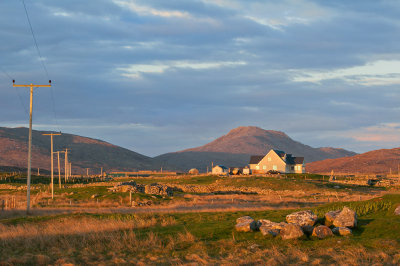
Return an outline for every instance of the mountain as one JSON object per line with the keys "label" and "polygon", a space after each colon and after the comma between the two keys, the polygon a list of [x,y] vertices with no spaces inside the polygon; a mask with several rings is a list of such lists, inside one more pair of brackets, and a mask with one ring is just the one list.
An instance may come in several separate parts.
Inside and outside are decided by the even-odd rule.
{"label": "mountain", "polygon": [[239,127],[230,131],[229,133],[209,143],[202,146],[172,153],[163,154],[154,158],[161,165],[167,165],[178,169],[187,170],[193,167],[198,168],[204,171],[212,161],[216,164],[223,164],[226,166],[243,166],[248,164],[251,155],[264,155],[271,149],[277,149],[282,150],[295,156],[305,157],[305,161],[309,162],[331,158],[336,158],[355,155],[356,153],[342,149],[330,148],[313,148],[309,146],[293,140],[283,132],[270,130],[265,130],[258,127],[251,126],[247,127]]}
{"label": "mountain", "polygon": [[330,159],[308,163],[306,167],[307,172],[318,173],[330,173],[332,170],[337,173],[376,173],[374,174],[383,173],[389,173],[390,169],[395,173],[399,172],[400,156],[400,148],[396,148],[392,149],[386,149],[376,150],[353,156],[335,159]]}
{"label": "mountain", "polygon": [[[62,133],[62,136],[53,136],[54,144],[54,151],[66,150],[65,148],[71,149],[67,156],[72,164],[73,173],[86,173],[85,168],[91,168],[91,173],[99,173],[102,166],[104,171],[117,170],[148,169],[153,169],[153,160],[151,158],[129,150],[100,140],[69,134]],[[6,166],[27,167],[28,139],[29,129],[25,128],[8,128],[0,127],[0,165]],[[50,169],[50,136],[43,136],[42,134],[52,132],[32,130],[32,168]],[[57,155],[55,155],[54,166],[57,170]],[[64,153],[59,156],[64,159]]]}

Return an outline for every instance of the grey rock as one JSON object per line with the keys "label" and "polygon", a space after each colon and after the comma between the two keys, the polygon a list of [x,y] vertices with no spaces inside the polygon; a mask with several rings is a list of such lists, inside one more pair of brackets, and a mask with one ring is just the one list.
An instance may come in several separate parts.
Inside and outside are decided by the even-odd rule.
{"label": "grey rock", "polygon": [[280,231],[280,235],[284,240],[300,238],[300,237],[304,236],[304,234],[301,228],[298,224],[288,224],[281,230]]}
{"label": "grey rock", "polygon": [[352,234],[352,230],[346,227],[336,227],[332,229],[332,232],[337,235],[344,236],[350,235]]}
{"label": "grey rock", "polygon": [[333,225],[336,227],[346,227],[353,228],[357,226],[357,215],[354,211],[347,207],[344,207],[342,211],[337,215],[333,222]]}
{"label": "grey rock", "polygon": [[269,220],[268,220],[263,219],[258,222],[260,226],[259,229],[264,236],[270,235],[275,236],[277,236],[282,228],[287,225],[287,224],[283,222],[279,223],[273,222]]}
{"label": "grey rock", "polygon": [[325,214],[325,225],[329,227],[329,226],[333,225],[333,222],[338,215],[340,214],[341,210],[336,210],[334,211],[330,211]]}
{"label": "grey rock", "polygon": [[400,205],[398,206],[397,207],[394,212],[395,215],[400,215]]}
{"label": "grey rock", "polygon": [[286,221],[289,223],[293,224],[297,224],[301,226],[313,226],[315,223],[317,219],[317,217],[311,210],[307,210],[305,211],[301,211],[290,214],[286,216]]}
{"label": "grey rock", "polygon": [[255,231],[259,229],[259,223],[255,221],[252,217],[248,216],[245,216],[241,217],[236,220],[237,224],[235,225],[235,229],[240,232],[246,232]]}
{"label": "grey rock", "polygon": [[248,216],[243,216],[236,219],[236,221],[237,225],[238,223],[242,223],[248,220],[250,220],[254,221],[254,219],[252,217]]}
{"label": "grey rock", "polygon": [[333,236],[333,234],[332,230],[328,227],[324,225],[320,225],[320,226],[315,227],[312,233],[312,236],[319,237],[317,238],[322,239]]}

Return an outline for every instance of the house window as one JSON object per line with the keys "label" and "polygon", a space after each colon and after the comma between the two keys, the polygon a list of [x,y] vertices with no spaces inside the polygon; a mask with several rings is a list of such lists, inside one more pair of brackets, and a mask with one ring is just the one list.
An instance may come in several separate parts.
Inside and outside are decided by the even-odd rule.
{"label": "house window", "polygon": [[271,157],[268,157],[268,161],[271,161]]}
{"label": "house window", "polygon": [[259,170],[259,166],[257,164],[256,169]]}
{"label": "house window", "polygon": [[291,170],[294,170],[295,167],[291,166]]}
{"label": "house window", "polygon": [[268,169],[267,168],[264,164],[263,169],[264,170]]}
{"label": "house window", "polygon": [[273,165],[273,170],[277,170],[277,165]]}

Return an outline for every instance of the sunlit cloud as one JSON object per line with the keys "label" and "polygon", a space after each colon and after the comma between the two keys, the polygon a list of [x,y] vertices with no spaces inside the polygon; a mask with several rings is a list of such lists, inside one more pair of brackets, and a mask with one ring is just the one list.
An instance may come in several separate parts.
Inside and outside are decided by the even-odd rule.
{"label": "sunlit cloud", "polygon": [[127,67],[117,68],[117,72],[122,72],[121,76],[132,78],[140,78],[142,73],[148,73],[159,74],[163,73],[167,70],[178,69],[187,69],[200,70],[217,68],[228,67],[232,67],[244,65],[247,63],[242,61],[236,62],[228,62],[230,61],[222,62],[199,62],[177,61],[173,61],[166,64],[159,63],[151,64],[134,64]]}
{"label": "sunlit cloud", "polygon": [[137,4],[136,1],[130,0],[113,0],[114,3],[120,6],[128,8],[132,11],[136,13],[141,16],[145,15],[146,16],[156,16],[168,18],[176,17],[179,18],[187,18],[191,17],[189,13],[176,10],[162,10],[154,8],[149,6],[141,5]]}
{"label": "sunlit cloud", "polygon": [[223,8],[228,8],[236,11],[240,13],[240,15],[259,24],[269,27],[276,30],[282,30],[287,26],[294,24],[309,24],[319,20],[324,20],[328,19],[333,15],[333,11],[325,7],[319,6],[318,4],[311,1],[303,0],[287,0],[271,2],[273,1],[263,1],[259,2],[254,1],[226,0],[203,0],[203,2],[212,5],[216,5]]}
{"label": "sunlit cloud", "polygon": [[[356,130],[349,133],[350,136],[355,140],[360,142],[383,143],[400,143],[400,123],[385,123],[374,126],[372,126]],[[400,147],[400,144],[396,145]]]}
{"label": "sunlit cloud", "polygon": [[400,84],[400,61],[396,60],[391,61],[387,60],[377,60],[379,61],[370,62],[364,65],[347,68],[333,70],[331,71],[293,71],[297,74],[294,75],[293,81],[298,82],[304,82],[319,83],[324,80],[341,79],[349,83],[358,84],[366,86],[387,85]]}

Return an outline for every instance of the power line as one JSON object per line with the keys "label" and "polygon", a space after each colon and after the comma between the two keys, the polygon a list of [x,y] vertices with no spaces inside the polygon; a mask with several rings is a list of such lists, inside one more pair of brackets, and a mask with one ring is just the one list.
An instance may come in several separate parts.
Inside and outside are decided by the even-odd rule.
{"label": "power line", "polygon": [[[26,114],[28,114],[28,111],[25,105],[21,95],[17,87],[16,86],[15,91],[16,91],[21,104]],[[1,70],[5,76],[11,80],[11,81],[14,80],[2,67]]]}
{"label": "power line", "polygon": [[[40,59],[41,64],[43,68],[48,79],[50,80],[49,74],[40,51],[36,37],[30,19],[26,5],[24,0],[22,0],[22,4],[23,4],[26,16],[30,29],[34,42],[36,49]],[[54,115],[54,119],[57,127],[59,132],[61,132],[56,113],[55,104],[55,99],[53,89],[54,88],[50,87],[52,104],[52,107]]]}
{"label": "power line", "polygon": [[43,68],[45,72],[48,79],[50,80],[48,72],[46,67],[44,63],[44,61],[39,48],[36,37],[34,33],[33,29],[28,13],[24,0],[22,0],[22,1],[24,8],[27,19],[30,29],[34,42],[35,46],[41,62]]}
{"label": "power line", "polygon": [[2,72],[6,75],[5,76],[11,80],[13,80],[13,78],[2,68],[1,67]]}

